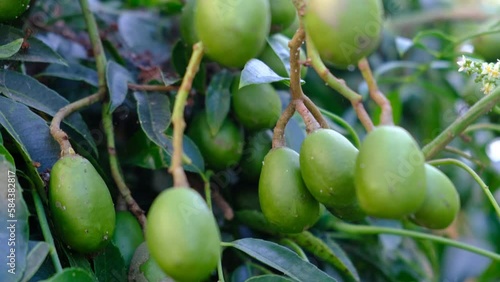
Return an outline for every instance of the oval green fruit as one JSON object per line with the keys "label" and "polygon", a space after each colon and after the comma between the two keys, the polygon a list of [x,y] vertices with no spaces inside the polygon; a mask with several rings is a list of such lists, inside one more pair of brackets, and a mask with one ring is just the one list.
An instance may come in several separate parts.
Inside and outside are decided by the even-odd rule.
{"label": "oval green fruit", "polygon": [[116,214],[116,220],[115,231],[111,240],[120,251],[125,262],[126,267],[128,267],[137,248],[144,240],[143,232],[140,225],[135,216],[131,213],[127,211],[117,211]]}
{"label": "oval green fruit", "polygon": [[303,231],[312,226],[319,218],[320,205],[314,198],[307,189],[301,175],[299,160],[299,154],[288,148],[278,148],[270,151],[265,157],[259,181],[259,198],[262,211],[266,219],[281,232],[288,233],[298,233]]}
{"label": "oval green fruit", "polygon": [[182,10],[180,18],[180,28],[181,36],[183,40],[186,44],[190,46],[198,42],[199,40],[196,32],[194,19],[196,2],[198,0],[187,0]]}
{"label": "oval green fruit", "polygon": [[[289,38],[280,34],[276,34],[269,37],[269,43],[266,44],[263,51],[259,56],[259,59],[272,69],[275,73],[282,77],[288,77],[290,76],[283,62],[279,57],[288,59],[288,64],[289,66],[290,50],[288,44],[290,40]],[[307,57],[303,49],[301,47],[300,52],[300,61],[306,61]],[[302,66],[301,71],[301,78],[305,78],[307,71],[307,67]],[[271,47],[270,43],[275,45],[275,49]]]}
{"label": "oval green fruit", "polygon": [[262,167],[262,163],[265,157],[272,147],[272,132],[269,130],[258,132],[249,137],[249,138],[245,145],[242,159],[240,161],[240,166],[242,175],[246,180],[251,181],[258,181]]}
{"label": "oval green fruit", "polygon": [[212,135],[207,119],[207,115],[204,110],[194,117],[188,129],[187,134],[195,143],[198,147],[207,165],[213,169],[218,170],[222,170],[238,163],[243,153],[244,139],[243,133],[233,122],[228,119],[225,119],[217,134]]}
{"label": "oval green fruit", "polygon": [[290,26],[282,31],[281,34],[285,35],[288,38],[292,38],[295,34],[298,29],[299,29],[300,23],[299,17],[297,15],[294,20],[290,25]]}
{"label": "oval green fruit", "polygon": [[[494,33],[484,34],[478,37],[475,37],[472,41],[474,48],[474,52],[482,57],[485,61],[492,62],[496,62],[500,57],[500,50],[497,48],[500,44],[500,32]],[[485,24],[485,31],[491,30],[495,28],[497,21],[493,21],[495,22]]]}
{"label": "oval green fruit", "polygon": [[270,4],[271,12],[271,32],[275,33],[283,30],[290,26],[294,21],[297,16],[296,10],[292,0],[269,0]]}
{"label": "oval green fruit", "polygon": [[424,157],[413,137],[403,128],[395,126],[379,126],[367,135],[360,148],[355,167],[355,180],[356,192],[361,208],[369,215],[384,218],[400,219],[417,211],[423,203],[426,195],[426,180],[424,162]]}
{"label": "oval green fruit", "polygon": [[270,29],[271,19],[269,0],[233,0],[229,1],[225,0],[204,0],[197,2],[195,10],[195,24],[196,32],[199,38],[203,43],[207,55],[216,62],[229,67],[240,67],[244,66],[246,62],[260,53],[264,45]]}
{"label": "oval green fruit", "polygon": [[13,20],[17,18],[26,11],[29,7],[30,0],[2,0],[4,1],[0,1],[0,22],[4,22]]}
{"label": "oval green fruit", "polygon": [[136,250],[133,256],[130,266],[128,277],[128,282],[174,282],[174,280],[167,276],[161,269],[151,256],[147,246],[146,242],[142,242]]}
{"label": "oval green fruit", "polygon": [[275,126],[281,114],[281,100],[278,94],[270,84],[252,84],[241,88],[234,91],[232,95],[232,109],[238,121],[248,130],[258,130],[271,128]]}
{"label": "oval green fruit", "polygon": [[319,129],[307,136],[302,144],[300,152],[300,165],[302,177],[308,189],[315,198],[326,207],[335,215],[343,219],[352,218],[358,218],[363,214],[357,202],[356,193],[354,182],[354,169],[358,150],[351,144],[349,140],[337,132],[329,129]]}
{"label": "oval green fruit", "polygon": [[381,37],[381,33],[383,22],[383,6],[381,0],[309,0],[304,20],[306,31],[317,49],[322,59],[339,68],[346,68],[350,65],[355,65],[360,59],[369,55],[378,47]]}
{"label": "oval green fruit", "polygon": [[442,172],[436,168],[426,163],[425,167],[426,171],[427,191],[424,203],[411,217],[412,221],[422,226],[433,229],[442,229],[448,227],[453,222],[459,211],[460,207],[460,199],[457,190],[449,178]]}
{"label": "oval green fruit", "polygon": [[200,281],[209,277],[211,273],[216,267],[221,255],[220,240],[220,233],[215,218],[202,197],[194,189],[183,187],[164,190],[154,201],[147,215],[148,220],[146,236],[146,240],[151,256],[165,273],[177,281]]}
{"label": "oval green fruit", "polygon": [[83,253],[90,253],[95,252],[101,249],[109,242],[113,235],[115,227],[115,216],[114,205],[109,191],[104,181],[89,161],[83,157],[78,155],[67,155],[58,160],[52,168],[49,186],[49,206],[53,220],[55,229],[60,238],[70,249]]}

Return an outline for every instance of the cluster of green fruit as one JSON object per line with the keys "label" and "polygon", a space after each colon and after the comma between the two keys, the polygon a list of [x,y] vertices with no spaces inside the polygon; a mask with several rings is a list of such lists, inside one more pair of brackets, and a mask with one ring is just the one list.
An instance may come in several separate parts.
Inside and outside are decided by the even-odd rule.
{"label": "cluster of green fruit", "polygon": [[335,131],[327,129],[320,129],[308,135],[304,141],[300,150],[300,155],[291,149],[283,147],[273,149],[266,155],[259,182],[259,197],[262,210],[266,219],[280,231],[287,233],[298,233],[313,225],[319,219],[320,203],[334,215],[345,220],[358,221],[367,215],[381,218],[398,219],[408,217],[417,224],[428,228],[443,229],[452,223],[460,208],[459,196],[452,182],[439,170],[425,163],[424,158],[416,142],[406,130],[395,126],[380,126],[368,134],[358,151],[347,139]]}

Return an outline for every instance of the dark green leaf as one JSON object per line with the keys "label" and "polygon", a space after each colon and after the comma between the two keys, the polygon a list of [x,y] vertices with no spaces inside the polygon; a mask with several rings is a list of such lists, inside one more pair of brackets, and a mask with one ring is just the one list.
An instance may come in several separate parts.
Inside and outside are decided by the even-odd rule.
{"label": "dark green leaf", "polygon": [[207,92],[205,99],[207,119],[211,133],[214,137],[218,133],[221,126],[226,118],[230,108],[231,94],[230,89],[233,78],[230,72],[226,70],[222,70],[213,77],[208,87]]}
{"label": "dark green leaf", "polygon": [[170,103],[168,98],[166,95],[158,93],[154,93],[134,92],[134,96],[137,102],[137,108],[138,116],[141,127],[149,139],[162,148],[170,149],[172,145],[166,136],[165,132],[171,121],[171,116]]}
{"label": "dark green leaf", "polygon": [[245,281],[248,282],[290,282],[295,280],[293,280],[283,276],[268,274],[269,275],[264,275],[252,277]]}
{"label": "dark green leaf", "polygon": [[[25,51],[19,52],[8,58],[8,60],[24,61],[29,62],[35,62],[52,63],[61,64],[65,65],[66,63],[64,59],[60,55],[55,52],[47,45],[45,43],[34,37],[29,37],[27,41],[30,47]],[[4,45],[20,38],[25,38],[24,32],[20,30],[10,26],[0,24],[0,30],[3,32],[0,32],[0,45]]]}
{"label": "dark green leaf", "polygon": [[16,168],[2,156],[0,156],[0,208],[0,217],[4,223],[0,235],[0,242],[4,242],[0,246],[0,262],[2,266],[2,271],[0,271],[0,281],[18,281],[23,275],[26,265],[26,258],[28,250],[29,234],[29,229],[28,220],[29,212],[22,195],[22,190],[17,179],[16,172]]}
{"label": "dark green leaf", "polygon": [[170,163],[170,157],[161,147],[157,145],[146,136],[143,130],[138,130],[127,142],[126,151],[122,155],[124,164],[137,166],[148,169],[152,169],[154,170],[164,168],[168,168]]}
{"label": "dark green leaf", "polygon": [[62,249],[66,256],[71,267],[76,268],[78,268],[86,270],[90,275],[94,276],[91,266],[89,262],[84,255],[72,252],[66,247],[61,243],[60,244],[60,249]]}
{"label": "dark green leaf", "polygon": [[[0,92],[9,97],[24,104],[47,114],[53,116],[63,107],[68,105],[68,101],[57,93],[31,77],[16,72],[5,70],[0,70]],[[74,113],[65,119],[64,118],[64,123],[71,127],[76,132],[87,142],[89,147],[92,148],[94,153],[97,154],[96,145],[86,124],[79,113]]]}
{"label": "dark green leaf", "polygon": [[18,38],[9,43],[0,46],[0,59],[5,59],[10,57],[17,53],[20,49],[22,45],[23,41],[23,38]]}
{"label": "dark green leaf", "polygon": [[52,64],[48,67],[41,73],[38,74],[38,76],[49,76],[84,82],[95,87],[99,86],[98,85],[98,79],[97,72],[94,70],[77,63],[69,62],[67,66],[60,65],[56,64]]}
{"label": "dark green leaf", "polygon": [[[190,58],[192,53],[192,49],[187,47],[182,41],[178,41],[174,46],[172,52],[172,62],[175,69],[179,76],[184,76]],[[197,90],[198,92],[203,93],[205,92],[206,71],[203,61],[200,65],[199,70],[195,77],[193,81],[193,88]]]}
{"label": "dark green leaf", "polygon": [[292,278],[298,281],[337,281],[312,264],[303,260],[295,253],[287,248],[271,242],[258,239],[247,238],[238,240],[231,243],[231,246],[240,250],[263,263],[280,271]]}
{"label": "dark green leaf", "polygon": [[9,162],[13,165],[15,166],[15,162],[14,159],[8,150],[0,143],[0,155],[2,156]]}
{"label": "dark green leaf", "polygon": [[329,261],[332,265],[338,269],[340,269],[342,273],[354,279],[354,281],[360,281],[359,275],[356,269],[352,263],[350,259],[343,250],[334,240],[331,236],[330,237],[326,237],[324,241],[331,251],[333,255]]}
{"label": "dark green leaf", "polygon": [[29,281],[38,270],[45,260],[48,254],[50,249],[50,245],[45,242],[37,242],[35,246],[29,251],[27,258],[27,263],[25,272],[22,281],[25,282]]}
{"label": "dark green leaf", "polygon": [[110,99],[109,107],[108,112],[113,113],[116,108],[120,106],[124,101],[128,92],[128,82],[133,82],[133,79],[131,75],[128,70],[113,61],[109,61],[106,69],[106,73],[107,83]]}
{"label": "dark green leaf", "polygon": [[254,84],[260,84],[276,82],[283,81],[289,81],[289,78],[282,77],[277,74],[263,62],[257,59],[252,59],[247,62],[243,70],[242,70],[239,88],[249,85]]}
{"label": "dark green leaf", "polygon": [[96,276],[98,281],[127,281],[127,271],[124,259],[121,254],[119,249],[113,243],[109,243],[93,260],[94,267]]}
{"label": "dark green leaf", "polygon": [[59,146],[52,137],[47,123],[40,117],[32,112],[26,106],[7,98],[0,96],[0,123],[18,144],[21,149],[29,158],[28,162],[36,162],[40,163],[39,171],[42,172],[52,167],[59,157]]}
{"label": "dark green leaf", "polygon": [[186,164],[183,166],[185,170],[193,172],[202,172],[205,170],[205,166],[203,157],[201,153],[196,145],[188,136],[184,135],[183,138],[183,150],[185,155],[191,160],[191,164]]}
{"label": "dark green leaf", "polygon": [[83,269],[79,268],[66,268],[61,272],[50,278],[42,281],[40,282],[69,282],[67,281],[76,282],[95,282],[98,280],[95,280],[91,274],[87,271]]}
{"label": "dark green leaf", "polygon": [[279,39],[279,37],[284,37],[283,35],[279,34],[274,34],[276,35],[270,36],[267,40],[267,42],[277,56],[283,64],[288,74],[290,74],[290,50],[289,48],[285,48],[281,42],[282,40]]}

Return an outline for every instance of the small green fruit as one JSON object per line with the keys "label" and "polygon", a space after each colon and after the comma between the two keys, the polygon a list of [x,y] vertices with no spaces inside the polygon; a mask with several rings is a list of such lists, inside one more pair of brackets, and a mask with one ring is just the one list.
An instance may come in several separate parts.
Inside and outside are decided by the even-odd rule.
{"label": "small green fruit", "polygon": [[269,129],[265,131],[261,131],[249,137],[244,149],[243,156],[240,162],[241,171],[244,178],[250,181],[258,181],[261,171],[262,167],[262,163],[265,157],[272,147],[272,133]]}
{"label": "small green fruit", "polygon": [[151,257],[146,242],[142,242],[137,249],[134,254],[132,259],[129,271],[129,282],[174,282],[174,280],[167,276],[161,269],[155,261]]}
{"label": "small green fruit", "polygon": [[360,59],[369,55],[376,49],[380,41],[383,22],[383,6],[381,0],[308,0],[307,9],[304,19],[306,31],[317,49],[322,59],[330,63],[339,68],[346,68],[350,65],[355,65]]}
{"label": "small green fruit", "polygon": [[286,36],[288,38],[293,38],[293,37],[298,29],[299,29],[300,24],[299,17],[297,16],[288,28],[285,29],[280,33]]}
{"label": "small green fruit", "polygon": [[244,0],[204,0],[197,2],[195,10],[195,27],[199,38],[203,43],[207,55],[216,62],[229,67],[243,67],[247,61],[253,58],[259,54],[264,46],[265,42],[270,30],[271,18],[270,8],[268,0],[254,0],[250,1]]}
{"label": "small green fruit", "polygon": [[285,29],[291,25],[294,21],[297,16],[296,8],[291,0],[269,0],[271,9],[271,31],[274,33],[279,32]]}
{"label": "small green fruit", "polygon": [[448,227],[454,220],[460,209],[460,199],[457,191],[454,185],[446,175],[436,168],[428,164],[425,164],[427,184],[427,191],[424,203],[412,216],[411,219],[416,223],[422,226],[433,229],[442,229]]}
{"label": "small green fruit", "polygon": [[[275,34],[269,38],[269,41],[276,43],[277,47],[277,52],[285,52],[278,55],[268,42],[260,55],[259,59],[272,69],[275,73],[282,77],[289,77],[287,70],[283,62],[280,57],[286,58],[290,58],[290,50],[288,46],[290,39],[283,35],[279,34]],[[301,47],[300,52],[300,61],[305,61],[307,58],[303,49]],[[305,78],[307,71],[307,67],[302,66],[301,71],[301,78]]]}
{"label": "small green fruit", "polygon": [[146,240],[151,256],[165,273],[177,281],[200,281],[207,278],[216,267],[221,255],[220,240],[220,233],[215,218],[203,199],[196,191],[190,188],[183,187],[165,190],[155,199],[148,213],[148,220],[146,236]]}
{"label": "small green fruit", "polygon": [[78,155],[67,155],[58,160],[52,168],[49,186],[49,206],[56,231],[62,241],[71,249],[83,253],[91,253],[99,251],[109,242],[113,235],[115,227],[115,216],[114,205],[110,194],[105,182],[89,161],[83,157]]}
{"label": "small green fruit", "polygon": [[320,205],[314,198],[307,189],[302,179],[300,169],[299,158],[299,154],[288,148],[278,148],[270,151],[265,158],[259,181],[259,197],[262,211],[268,221],[280,231],[286,233],[298,233],[303,231],[312,226],[319,218]]}
{"label": "small green fruit", "polygon": [[259,130],[271,128],[275,126],[281,114],[281,100],[278,94],[270,84],[254,84],[245,86],[233,92],[232,99],[232,109],[239,122],[248,130]]}
{"label": "small green fruit", "polygon": [[[472,42],[474,47],[474,52],[484,58],[485,61],[492,62],[496,62],[500,57],[500,50],[497,48],[500,44],[500,32],[495,33],[485,34],[474,38]],[[494,25],[489,22],[486,26],[485,30],[489,30],[496,29],[496,28],[492,26],[496,26],[496,20]],[[487,28],[491,25],[492,27]]]}
{"label": "small green fruit", "polygon": [[401,127],[391,126],[379,126],[368,134],[362,144],[356,161],[355,176],[356,193],[361,207],[368,215],[384,218],[400,219],[417,211],[423,203],[426,195],[426,177],[424,163],[424,157],[416,142],[408,132]]}
{"label": "small green fruit", "polygon": [[206,112],[204,110],[194,117],[187,132],[188,136],[196,143],[208,166],[216,170],[222,170],[238,163],[243,153],[244,139],[243,133],[233,122],[228,119],[224,121],[218,133],[214,136],[212,135],[208,124]]}
{"label": "small green fruit", "polygon": [[116,224],[115,231],[111,240],[120,251],[127,267],[129,266],[133,256],[136,249],[144,240],[143,232],[139,223],[133,214],[127,211],[120,211],[116,213]]}
{"label": "small green fruit", "polygon": [[4,22],[16,19],[17,18],[26,11],[29,7],[30,0],[3,0],[1,1],[0,2],[0,22]]}
{"label": "small green fruit", "polygon": [[199,40],[196,32],[194,19],[196,2],[198,0],[187,0],[182,10],[180,18],[180,28],[181,36],[183,40],[186,44],[190,46],[198,42]]}

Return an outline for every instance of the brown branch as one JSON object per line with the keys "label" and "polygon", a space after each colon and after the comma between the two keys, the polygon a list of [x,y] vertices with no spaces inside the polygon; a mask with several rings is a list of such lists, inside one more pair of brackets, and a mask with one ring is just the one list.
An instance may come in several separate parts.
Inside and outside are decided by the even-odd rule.
{"label": "brown branch", "polygon": [[295,106],[296,110],[302,117],[303,118],[306,125],[306,130],[308,134],[311,133],[320,128],[319,124],[311,113],[305,105],[303,101],[304,100],[296,100],[295,102]]}
{"label": "brown branch", "polygon": [[228,220],[232,220],[234,217],[234,212],[232,208],[219,192],[218,189],[213,189],[211,195],[215,204],[223,211],[224,217],[224,218]]}
{"label": "brown branch", "polygon": [[277,122],[277,123],[274,129],[273,136],[272,144],[272,148],[277,148],[284,147],[285,145],[285,141],[284,136],[285,132],[285,128],[288,122],[292,117],[295,112],[295,104],[291,102],[290,102],[286,109],[285,109]]}
{"label": "brown branch", "polygon": [[299,61],[300,59],[300,49],[303,43],[305,36],[305,31],[301,25],[292,39],[289,43],[290,53],[290,89],[292,100],[301,100],[303,95],[302,91],[300,74],[301,76],[301,65]]}
{"label": "brown branch", "polygon": [[372,131],[374,129],[374,125],[363,104],[361,100],[353,100],[355,101],[351,101],[351,103],[355,111],[358,118],[367,131],[368,132]]}
{"label": "brown branch", "polygon": [[303,96],[303,101],[305,105],[322,128],[327,129],[331,128],[330,127],[327,121],[322,114],[320,110],[312,101],[308,96],[304,95]]}

